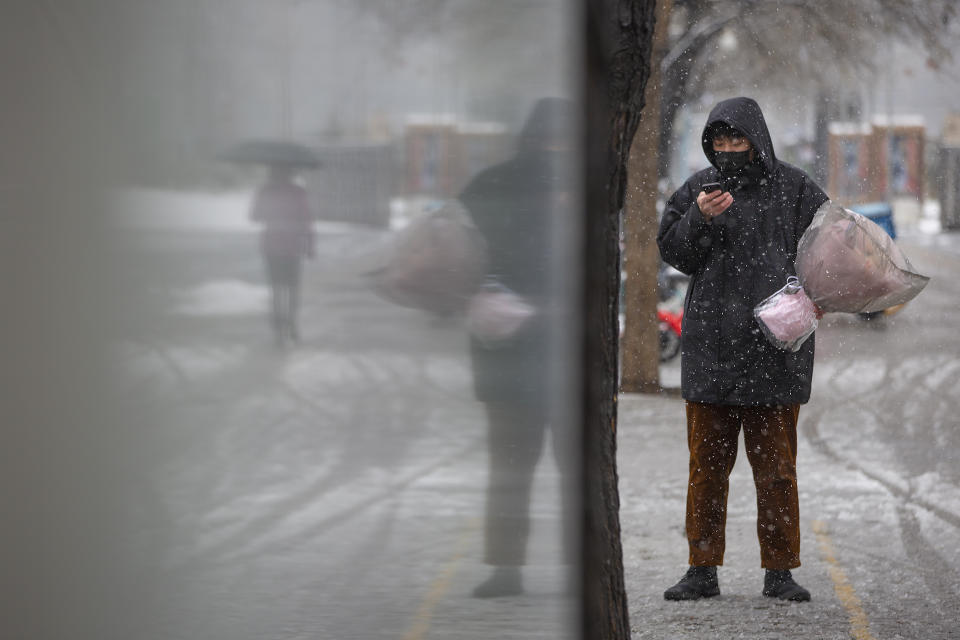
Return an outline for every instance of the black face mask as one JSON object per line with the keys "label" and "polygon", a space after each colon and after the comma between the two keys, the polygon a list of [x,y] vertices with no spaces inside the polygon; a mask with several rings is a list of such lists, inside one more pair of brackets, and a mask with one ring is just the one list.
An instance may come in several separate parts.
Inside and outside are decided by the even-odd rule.
{"label": "black face mask", "polygon": [[749,158],[750,150],[745,151],[733,152],[725,152],[719,151],[715,152],[716,163],[719,168],[721,174],[725,177],[732,177],[739,174],[749,162]]}

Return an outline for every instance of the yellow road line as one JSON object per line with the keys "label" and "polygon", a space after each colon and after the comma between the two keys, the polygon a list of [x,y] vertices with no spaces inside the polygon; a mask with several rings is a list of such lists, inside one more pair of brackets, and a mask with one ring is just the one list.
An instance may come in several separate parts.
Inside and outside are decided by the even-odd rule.
{"label": "yellow road line", "polygon": [[466,545],[470,535],[478,529],[479,520],[472,520],[470,525],[461,535],[457,543],[455,553],[445,564],[421,603],[410,629],[403,635],[403,640],[423,640],[427,636],[433,616],[433,612],[448,590],[465,552]]}
{"label": "yellow road line", "polygon": [[849,580],[836,558],[831,537],[828,532],[826,524],[822,521],[816,520],[812,524],[821,554],[828,565],[828,572],[834,584],[835,593],[848,613],[850,620],[852,637],[856,640],[877,640],[870,632],[868,618],[860,600]]}

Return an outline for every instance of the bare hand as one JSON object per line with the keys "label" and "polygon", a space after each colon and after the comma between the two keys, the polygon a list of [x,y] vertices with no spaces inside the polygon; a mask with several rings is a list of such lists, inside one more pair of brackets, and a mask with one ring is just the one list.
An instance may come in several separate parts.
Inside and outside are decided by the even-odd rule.
{"label": "bare hand", "polygon": [[723,213],[730,207],[733,202],[733,196],[728,192],[723,192],[718,190],[708,193],[701,191],[697,197],[697,203],[701,212],[706,219],[710,220]]}

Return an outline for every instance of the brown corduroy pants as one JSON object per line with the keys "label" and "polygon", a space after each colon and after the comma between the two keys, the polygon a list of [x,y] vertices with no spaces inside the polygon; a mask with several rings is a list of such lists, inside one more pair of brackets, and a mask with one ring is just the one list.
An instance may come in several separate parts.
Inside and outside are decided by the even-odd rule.
{"label": "brown corduroy pants", "polygon": [[761,554],[761,567],[771,569],[790,569],[800,566],[799,553],[800,541],[798,493],[796,475],[797,429],[799,405],[744,407],[687,402],[686,409],[689,453],[689,479],[686,509],[686,530],[689,547],[689,563],[693,566],[718,566],[723,564],[729,476],[736,462],[739,431],[743,429],[746,453],[752,468],[757,495],[757,528]]}

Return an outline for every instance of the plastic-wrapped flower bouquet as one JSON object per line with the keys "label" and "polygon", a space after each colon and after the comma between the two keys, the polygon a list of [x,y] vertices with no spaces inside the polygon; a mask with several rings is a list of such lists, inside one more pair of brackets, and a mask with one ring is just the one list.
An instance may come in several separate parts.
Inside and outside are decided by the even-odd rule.
{"label": "plastic-wrapped flower bouquet", "polygon": [[756,306],[754,314],[768,339],[780,348],[796,351],[817,327],[819,317],[826,312],[845,312],[854,313],[879,311],[908,302],[925,287],[930,279],[917,273],[890,236],[878,225],[864,216],[829,201],[822,205],[799,241],[796,263],[797,277],[789,279],[785,286]]}

